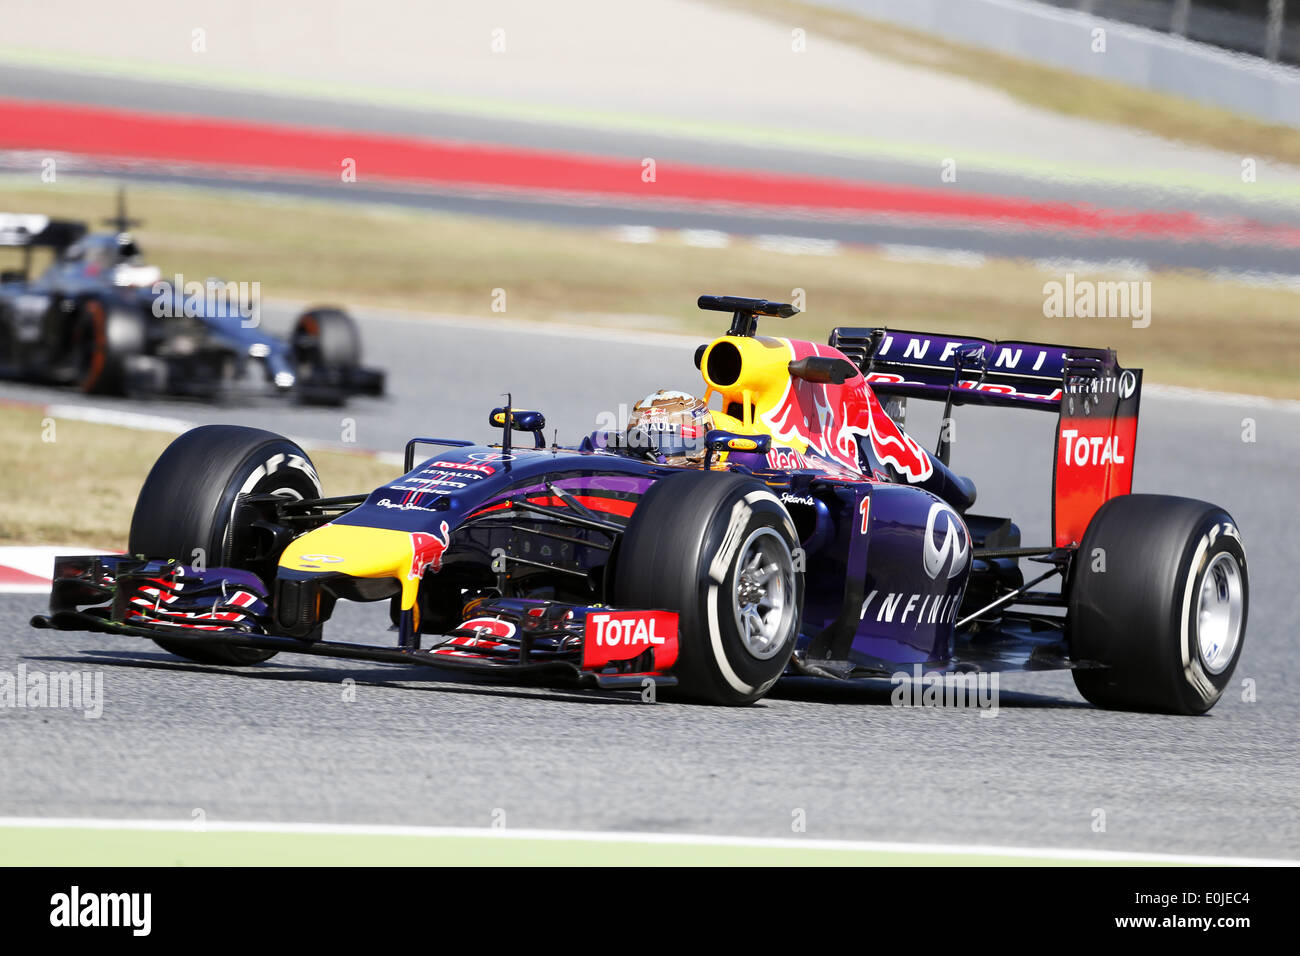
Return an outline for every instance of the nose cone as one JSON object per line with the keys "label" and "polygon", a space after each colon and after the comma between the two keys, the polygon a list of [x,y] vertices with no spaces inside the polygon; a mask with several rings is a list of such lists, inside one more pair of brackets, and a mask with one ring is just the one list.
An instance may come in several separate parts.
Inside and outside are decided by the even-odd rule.
{"label": "nose cone", "polygon": [[409,609],[414,605],[420,579],[426,568],[438,569],[449,542],[448,524],[443,520],[437,533],[410,532],[350,525],[328,524],[302,535],[287,547],[280,558],[279,567],[300,574],[342,574],[359,578],[393,578],[402,585],[402,609]]}

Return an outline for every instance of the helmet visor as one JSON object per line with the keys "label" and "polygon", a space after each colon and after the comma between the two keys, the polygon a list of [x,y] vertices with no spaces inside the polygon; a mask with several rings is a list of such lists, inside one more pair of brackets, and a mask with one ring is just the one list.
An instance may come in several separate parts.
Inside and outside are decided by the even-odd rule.
{"label": "helmet visor", "polygon": [[670,421],[645,421],[628,429],[628,445],[634,449],[655,452],[666,458],[694,457],[704,452],[706,429],[701,425],[685,425]]}

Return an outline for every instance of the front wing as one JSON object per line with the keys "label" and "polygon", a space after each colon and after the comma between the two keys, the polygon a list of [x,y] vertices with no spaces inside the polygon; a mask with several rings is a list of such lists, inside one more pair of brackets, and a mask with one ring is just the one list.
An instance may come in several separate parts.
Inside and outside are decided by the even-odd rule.
{"label": "front wing", "polygon": [[30,623],[38,628],[109,633],[164,639],[175,645],[243,647],[339,658],[436,667],[445,670],[526,679],[569,681],[604,688],[641,688],[647,680],[664,687],[678,683],[669,672],[677,656],[676,615],[666,611],[617,609],[521,599],[479,599],[466,606],[466,620],[446,634],[421,636],[431,647],[391,647],[291,637],[276,632],[271,599],[255,574],[224,568],[202,569],[174,562],[127,556],[77,556],[56,558],[49,614],[35,616]]}

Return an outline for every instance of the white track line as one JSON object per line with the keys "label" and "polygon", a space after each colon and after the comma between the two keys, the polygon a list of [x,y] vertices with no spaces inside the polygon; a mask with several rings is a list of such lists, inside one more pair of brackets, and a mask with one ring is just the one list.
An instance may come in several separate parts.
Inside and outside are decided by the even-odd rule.
{"label": "white track line", "polygon": [[1064,859],[1082,862],[1260,866],[1300,866],[1300,860],[1189,855],[1062,848],[779,838],[663,833],[487,828],[432,827],[356,824],[290,823],[247,821],[209,821],[198,827],[193,821],[134,819],[12,817],[0,818],[0,828],[80,829],[176,832],[229,832],[319,835],[527,840],[562,842],[625,843],[778,849],[1013,857],[1028,859]]}
{"label": "white track line", "polygon": [[122,427],[136,430],[166,432],[179,434],[195,427],[198,423],[187,420],[113,408],[113,409],[89,405],[52,404],[45,407],[45,414],[49,417]]}
{"label": "white track line", "polygon": [[1213,391],[1180,386],[1154,384],[1142,386],[1143,396],[1151,396],[1170,400],[1208,404],[1263,408],[1291,413],[1300,413],[1300,401],[1285,399],[1278,399],[1248,394]]}

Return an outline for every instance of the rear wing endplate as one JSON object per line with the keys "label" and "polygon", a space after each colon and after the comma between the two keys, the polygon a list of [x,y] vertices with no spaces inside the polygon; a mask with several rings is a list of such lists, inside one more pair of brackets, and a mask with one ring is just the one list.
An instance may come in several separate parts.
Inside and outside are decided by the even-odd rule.
{"label": "rear wing endplate", "polygon": [[1092,516],[1107,499],[1131,492],[1142,370],[1121,368],[1113,350],[987,339],[877,328],[836,328],[828,343],[854,362],[876,394],[966,404],[1039,409],[1058,413],[1053,484],[1053,534],[1056,547],[1078,545]]}
{"label": "rear wing endplate", "polygon": [[0,246],[17,247],[29,247],[36,246],[63,249],[73,244],[85,235],[88,227],[83,222],[64,220],[51,220],[47,215],[0,213]]}

